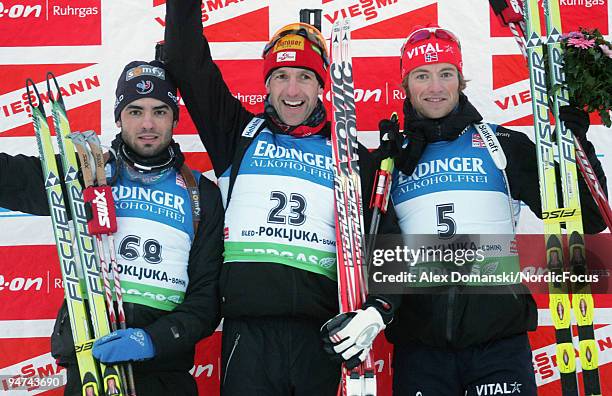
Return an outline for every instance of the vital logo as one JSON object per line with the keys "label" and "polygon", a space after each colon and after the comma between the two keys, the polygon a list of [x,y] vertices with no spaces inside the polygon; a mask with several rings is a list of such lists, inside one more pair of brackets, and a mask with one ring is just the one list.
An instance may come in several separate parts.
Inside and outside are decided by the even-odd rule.
{"label": "vital logo", "polygon": [[95,204],[98,220],[99,225],[105,227],[110,228],[110,221],[107,198],[104,191],[94,190],[96,197],[93,201],[94,205]]}
{"label": "vital logo", "polygon": [[431,43],[427,43],[419,46],[414,47],[406,52],[409,59],[413,58],[420,55],[425,55],[426,58],[435,56],[437,60],[437,53],[451,52],[450,53],[454,52],[452,45],[446,45],[440,46],[440,43],[435,43],[435,45]]}
{"label": "vital logo", "polygon": [[501,395],[520,394],[522,384],[517,382],[509,383],[492,383],[488,384],[476,385],[476,391],[478,396],[488,396]]}

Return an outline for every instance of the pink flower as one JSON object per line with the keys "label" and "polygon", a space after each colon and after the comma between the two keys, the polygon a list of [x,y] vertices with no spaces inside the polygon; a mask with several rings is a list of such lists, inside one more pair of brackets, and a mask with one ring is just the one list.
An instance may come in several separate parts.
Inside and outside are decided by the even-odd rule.
{"label": "pink flower", "polygon": [[594,39],[587,40],[589,39],[581,38],[569,38],[568,41],[568,45],[583,49],[587,49],[592,47],[596,44]]}
{"label": "pink flower", "polygon": [[610,58],[612,58],[612,49],[605,44],[600,44],[599,46],[601,49],[604,55]]}

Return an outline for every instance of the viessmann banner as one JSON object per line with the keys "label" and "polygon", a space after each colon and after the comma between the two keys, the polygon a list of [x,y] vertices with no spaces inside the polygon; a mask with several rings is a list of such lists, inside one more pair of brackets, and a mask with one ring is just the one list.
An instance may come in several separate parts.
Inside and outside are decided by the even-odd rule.
{"label": "viessmann banner", "polygon": [[[351,17],[356,109],[360,140],[370,149],[378,146],[378,121],[395,111],[401,114],[404,97],[399,80],[399,51],[406,34],[417,24],[437,23],[454,31],[461,39],[468,96],[486,120],[520,130],[532,136],[531,98],[526,65],[509,30],[500,25],[485,0],[456,1],[452,0],[204,0],[202,6],[202,18],[213,54],[233,94],[252,112],[262,112],[265,95],[262,77],[261,51],[269,36],[284,24],[298,20],[299,8],[322,8],[322,33],[329,38],[332,24],[340,17]],[[118,131],[113,118],[114,91],[117,79],[124,65],[134,59],[151,60],[154,56],[155,44],[162,39],[165,22],[165,0],[0,0],[0,151],[12,154],[38,155],[24,83],[30,77],[44,93],[46,72],[51,71],[57,76],[73,130],[94,130],[107,145]],[[19,395],[62,395],[62,386],[46,389],[12,390],[7,380],[8,376],[47,377],[66,374],[50,355],[49,336],[63,296],[60,272],[49,219],[0,209],[0,394]],[[538,295],[539,329],[530,335],[540,395],[560,395],[560,385],[555,353],[555,338],[546,295]],[[560,0],[564,32],[582,27],[596,27],[609,39],[612,10],[609,0]],[[607,294],[596,295],[595,333],[599,350],[600,375],[604,395],[612,391],[612,300]],[[195,366],[192,371],[202,394],[217,395],[220,375],[220,336],[219,332],[198,344]],[[212,177],[210,161],[185,108],[181,105],[180,123],[174,133],[191,166]],[[535,267],[541,238],[527,235],[543,233],[542,224],[525,206],[520,217],[519,251],[524,268]],[[612,175],[612,130],[604,127],[597,116],[592,115],[589,136],[607,173]],[[376,364],[381,395],[390,395],[392,347],[382,339],[377,340]],[[611,239],[593,244],[593,254],[604,257],[609,253]],[[480,390],[482,395],[512,394],[512,390],[494,385]]]}

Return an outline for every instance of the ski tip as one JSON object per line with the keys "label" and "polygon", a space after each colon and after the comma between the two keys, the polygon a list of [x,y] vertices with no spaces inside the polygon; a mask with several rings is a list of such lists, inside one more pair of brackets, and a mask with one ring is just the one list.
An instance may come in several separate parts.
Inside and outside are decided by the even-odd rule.
{"label": "ski tip", "polygon": [[546,242],[546,249],[549,250],[549,249],[556,248],[561,249],[561,243],[559,239],[556,235],[549,235],[549,236]]}

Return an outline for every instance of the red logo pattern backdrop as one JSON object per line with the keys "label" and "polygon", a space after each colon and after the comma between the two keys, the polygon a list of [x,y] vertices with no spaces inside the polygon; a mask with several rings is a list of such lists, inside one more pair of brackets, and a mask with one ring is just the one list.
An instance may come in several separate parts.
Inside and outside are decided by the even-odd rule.
{"label": "red logo pattern backdrop", "polygon": [[[395,111],[401,112],[404,95],[399,86],[399,50],[405,36],[413,25],[436,22],[456,32],[463,42],[465,76],[469,80],[467,94],[488,121],[499,123],[531,134],[531,107],[526,65],[509,31],[501,26],[491,13],[486,1],[457,2],[449,0],[311,0],[296,3],[279,0],[214,0],[203,2],[203,20],[213,53],[233,93],[252,111],[261,111],[265,93],[261,73],[260,52],[269,35],[285,23],[297,20],[299,8],[323,8],[323,34],[329,37],[331,24],[339,17],[351,16],[358,125],[361,140],[371,149],[378,145],[377,121]],[[47,71],[53,71],[59,79],[73,130],[95,130],[106,144],[117,132],[112,115],[116,79],[125,63],[135,59],[152,59],[155,43],[163,38],[165,1],[135,2],[88,0],[2,0],[0,7],[0,151],[12,154],[37,154],[24,87],[25,77],[41,84]],[[0,375],[43,376],[64,372],[50,356],[49,338],[57,309],[63,297],[58,263],[48,219],[0,209]],[[530,336],[534,353],[533,362],[541,395],[557,395],[560,390],[554,355],[554,334],[545,296],[536,296],[540,310],[540,328]],[[608,36],[612,12],[609,0],[560,0],[565,32],[580,26],[595,27]],[[220,371],[220,331],[199,343],[193,372],[202,394],[218,395]],[[600,352],[601,378],[604,394],[611,391],[612,331],[612,298],[599,294],[596,298],[596,335]],[[192,166],[212,177],[211,164],[183,105],[181,119],[175,135]],[[608,173],[612,173],[612,136],[597,117],[593,117],[589,134]],[[392,348],[381,338],[377,343],[376,365],[378,369],[381,395],[390,395]],[[524,234],[542,233],[542,224],[526,209],[522,211],[519,229]],[[538,260],[528,236],[521,239],[523,263]],[[48,390],[32,389],[26,391],[13,390],[10,394],[61,395],[61,389]],[[603,256],[611,245],[608,238],[596,248]],[[0,394],[10,389],[6,380],[0,380]]]}

